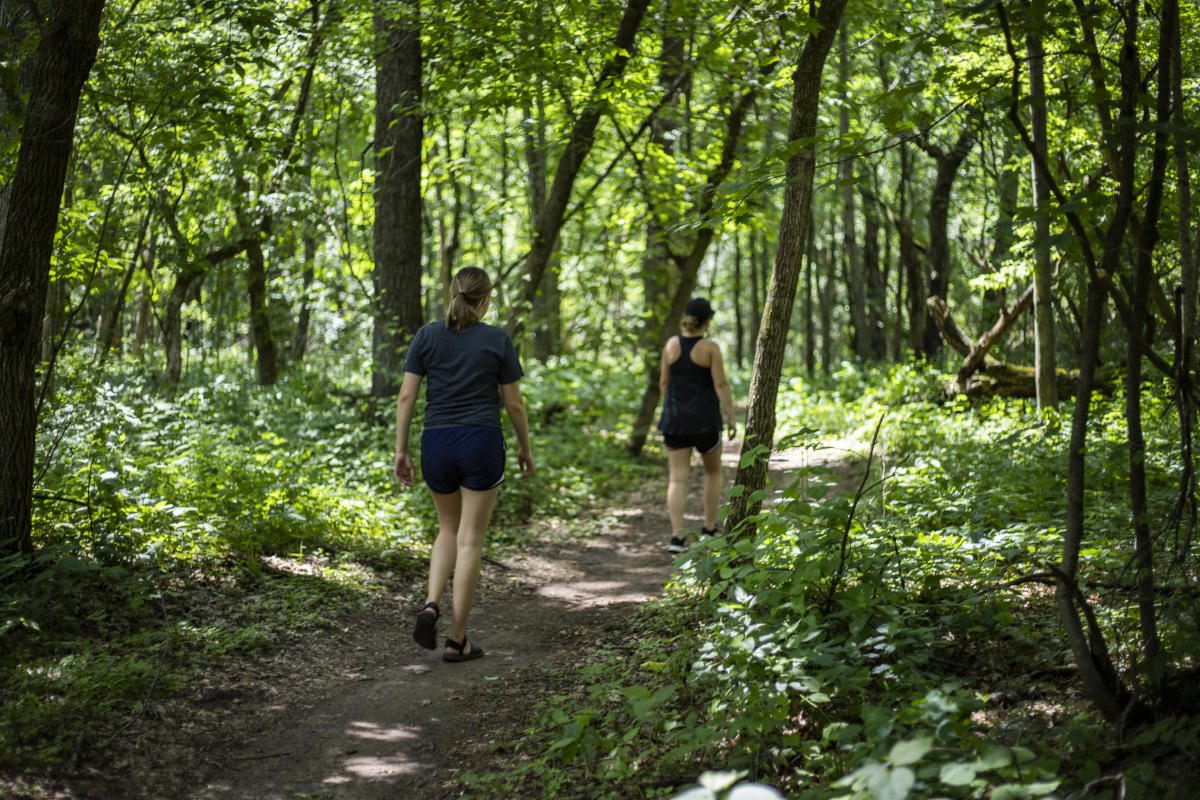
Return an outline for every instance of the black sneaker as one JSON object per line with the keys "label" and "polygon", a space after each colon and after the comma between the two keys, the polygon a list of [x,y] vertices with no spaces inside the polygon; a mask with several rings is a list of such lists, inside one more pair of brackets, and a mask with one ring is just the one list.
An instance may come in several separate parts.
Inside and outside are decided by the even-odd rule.
{"label": "black sneaker", "polygon": [[672,537],[667,549],[671,553],[683,553],[687,548],[687,544],[685,539],[680,537]]}
{"label": "black sneaker", "polygon": [[711,529],[702,527],[700,533],[702,537],[713,536],[719,533],[719,529],[715,526]]}

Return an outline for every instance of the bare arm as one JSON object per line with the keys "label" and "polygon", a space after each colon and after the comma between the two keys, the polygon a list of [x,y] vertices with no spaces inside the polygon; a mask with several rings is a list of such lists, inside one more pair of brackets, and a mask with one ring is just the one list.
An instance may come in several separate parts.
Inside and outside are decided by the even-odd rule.
{"label": "bare arm", "polygon": [[403,486],[412,487],[415,477],[415,470],[408,451],[409,433],[418,392],[423,376],[405,371],[398,397],[396,419],[396,445],[394,475]]}
{"label": "bare arm", "polygon": [[665,398],[670,382],[670,374],[669,369],[670,365],[678,355],[673,352],[673,346],[678,347],[676,338],[672,337],[664,347],[661,357],[661,361],[659,385],[661,395]]}
{"label": "bare arm", "polygon": [[710,370],[713,381],[726,421],[729,439],[733,439],[736,435],[737,430],[736,415],[730,385],[725,373],[722,355],[718,346],[714,343],[712,347],[712,352]]}
{"label": "bare arm", "polygon": [[530,477],[534,471],[534,464],[529,433],[527,415],[518,380],[511,383],[501,385],[501,394],[502,400],[517,436],[519,445],[518,461],[522,471],[522,477]]}

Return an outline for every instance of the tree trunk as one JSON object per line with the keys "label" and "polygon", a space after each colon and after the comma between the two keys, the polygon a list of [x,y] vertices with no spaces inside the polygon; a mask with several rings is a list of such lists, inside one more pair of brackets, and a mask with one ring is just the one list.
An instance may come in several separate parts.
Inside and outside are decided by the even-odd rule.
{"label": "tree trunk", "polygon": [[[639,344],[645,352],[649,379],[657,382],[658,354],[653,351],[658,341],[662,319],[666,316],[671,295],[672,273],[675,267],[670,257],[669,230],[679,219],[670,209],[657,206],[649,209],[646,231],[646,248],[643,257],[642,281],[643,287],[643,324]],[[675,154],[681,125],[675,106],[679,83],[684,79],[685,38],[677,13],[678,3],[668,3],[662,18],[663,27],[659,61],[658,87],[666,101],[651,123],[650,137],[651,153],[659,154],[668,165]]]}
{"label": "tree trunk", "polygon": [[[1107,292],[1106,280],[1112,275],[1121,257],[1124,237],[1132,213],[1136,175],[1136,149],[1135,124],[1139,77],[1136,5],[1124,8],[1125,28],[1119,63],[1121,76],[1120,120],[1114,128],[1118,156],[1113,176],[1117,182],[1117,195],[1105,234],[1101,259],[1097,262],[1088,230],[1077,214],[1064,208],[1087,266],[1087,296],[1080,368],[1073,413],[1068,457],[1067,510],[1064,528],[1062,561],[1057,569],[1056,598],[1060,618],[1085,689],[1090,699],[1110,723],[1118,721],[1125,713],[1130,694],[1114,668],[1106,644],[1078,583],[1077,572],[1085,529],[1086,438]],[[1021,59],[1017,56],[1004,6],[996,7],[1013,67],[1010,107],[1007,114],[1035,163],[1040,178],[1053,190],[1048,163],[1038,155],[1019,112]]]}
{"label": "tree trunk", "polygon": [[149,334],[152,311],[150,299],[150,271],[153,267],[155,246],[155,240],[152,238],[148,247],[143,256],[143,274],[136,317],[134,325],[134,331],[133,340],[130,351],[132,356],[140,362],[142,358],[146,340]]}
{"label": "tree trunk", "polygon": [[[1147,513],[1145,450],[1141,405],[1142,371],[1142,347],[1137,338],[1130,336],[1127,356],[1126,409],[1129,443],[1131,515],[1134,533],[1139,626],[1142,634],[1142,673],[1146,679],[1152,701],[1159,698],[1165,666],[1157,626],[1153,566],[1154,561],[1153,544]],[[1151,285],[1153,281],[1153,252],[1159,238],[1158,227],[1168,155],[1168,131],[1171,115],[1171,52],[1175,39],[1175,28],[1179,23],[1178,0],[1164,0],[1161,7],[1158,55],[1157,118],[1150,175],[1137,250],[1132,298],[1132,327],[1139,332],[1145,328]]]}
{"label": "tree trunk", "polygon": [[734,229],[734,265],[733,288],[733,306],[735,317],[735,362],[740,369],[745,363],[743,308],[744,297],[742,293],[743,267],[742,235],[740,229]]}
{"label": "tree trunk", "polygon": [[9,186],[0,249],[0,554],[32,553],[31,524],[36,422],[36,367],[55,233],[73,138],[79,98],[99,48],[99,29],[104,0],[56,0],[49,4],[37,45],[20,66],[20,86],[29,99],[24,108],[16,166]]}
{"label": "tree trunk", "polygon": [[900,169],[898,192],[900,203],[899,211],[891,221],[897,232],[900,263],[900,268],[904,276],[906,306],[908,314],[908,341],[911,354],[925,355],[925,332],[927,315],[925,307],[925,299],[928,295],[925,278],[918,255],[912,223],[908,216],[908,199],[911,176],[911,155],[908,148],[902,143],[899,149]]}
{"label": "tree trunk", "polygon": [[300,364],[306,355],[309,338],[309,331],[311,319],[312,286],[315,276],[316,240],[312,231],[307,227],[302,235],[302,254],[303,262],[301,300],[290,349],[295,363]]}
{"label": "tree trunk", "polygon": [[895,264],[895,283],[892,295],[891,334],[888,338],[889,346],[889,357],[893,363],[899,363],[903,357],[903,350],[906,329],[904,323],[906,316],[905,299],[905,283],[906,273],[897,251],[895,229],[890,225],[884,227],[885,238],[884,245],[884,253],[885,275],[891,272],[891,265]]}
{"label": "tree trunk", "polygon": [[[1036,167],[1031,165],[1031,191],[1033,207],[1037,213],[1034,219],[1034,246],[1035,260],[1034,301],[1035,358],[1038,409],[1057,408],[1059,402],[1056,378],[1056,341],[1054,323],[1048,216],[1046,190],[1039,178]],[[1044,54],[1040,30],[1044,20],[1045,0],[1033,0],[1031,7],[1033,15],[1033,29],[1026,36],[1029,64],[1030,102],[1030,123],[1032,140],[1040,158],[1045,160],[1047,152],[1046,103],[1043,66]]]}
{"label": "tree trunk", "polygon": [[248,263],[247,277],[250,317],[251,337],[256,355],[255,366],[258,383],[263,386],[270,386],[276,383],[278,372],[277,350],[271,328],[267,300],[267,273],[264,254],[259,240],[256,236],[251,238],[246,251]]}
{"label": "tree trunk", "polygon": [[[836,263],[832,248],[824,250],[814,246],[811,251],[812,256],[818,267],[818,301],[820,328],[819,338],[821,370],[826,376],[832,372],[834,336],[834,323],[833,319]],[[809,233],[810,238],[814,235]]]}
{"label": "tree trunk", "polygon": [[[807,143],[788,159],[779,239],[775,263],[755,353],[754,373],[749,394],[745,438],[749,449],[763,448],[756,457],[744,459],[734,481],[743,490],[731,499],[731,514],[728,520],[728,530],[747,532],[742,524],[760,508],[764,489],[769,455],[773,447],[775,427],[775,406],[793,305],[808,228],[811,223],[811,206],[816,147]],[[793,143],[814,138],[823,67],[839,25],[846,0],[822,0],[816,10],[816,21],[821,28],[808,37],[795,70],[789,141]]]}
{"label": "tree trunk", "polygon": [[403,0],[397,17],[380,10],[375,15],[375,31],[381,46],[376,65],[376,108],[374,152],[376,156],[373,289],[374,305],[372,397],[383,398],[397,392],[406,346],[423,322],[421,301],[422,212],[421,201],[421,176],[423,132],[422,93],[422,62],[418,0]]}
{"label": "tree trunk", "polygon": [[816,368],[816,328],[814,316],[814,275],[815,253],[815,237],[811,223],[807,232],[807,240],[805,244],[805,255],[803,263],[804,282],[804,297],[803,301],[804,315],[803,323],[804,329],[804,354],[805,372],[809,379],[815,378]]}
{"label": "tree trunk", "polygon": [[[950,149],[944,151],[930,143],[917,139],[918,144],[935,160],[937,167],[934,183],[931,189],[928,214],[929,238],[927,255],[928,269],[928,284],[925,294],[945,298],[948,294],[950,266],[948,231],[948,214],[950,197],[959,168],[975,142],[977,127],[976,119],[973,115],[963,126],[955,142]],[[923,347],[926,355],[933,355],[940,346],[941,341],[935,326],[926,324],[924,328]],[[917,298],[923,308],[925,298]]]}
{"label": "tree trunk", "polygon": [[[67,323],[69,295],[67,281],[65,276],[49,281],[42,322],[42,332],[38,360],[42,364],[50,364],[54,361],[57,344],[63,338]],[[52,391],[53,372],[47,371],[42,374],[43,385],[42,394],[48,396]]]}
{"label": "tree trunk", "polygon": [[760,273],[766,274],[769,269],[769,259],[765,234],[761,231],[751,232],[750,243],[750,287],[751,291],[750,300],[751,304],[749,334],[749,342],[756,342],[762,313],[762,288],[763,282],[760,278]]}
{"label": "tree trunk", "polygon": [[[870,349],[870,334],[866,280],[863,271],[856,234],[856,193],[854,169],[855,159],[845,158],[839,168],[842,194],[842,244],[846,256],[847,272],[847,287],[850,301],[851,321],[853,331],[852,348],[855,355],[861,359],[868,358]],[[850,75],[849,56],[849,41],[847,25],[842,24],[839,31],[838,77],[841,100],[839,112],[839,135],[844,142],[849,133],[850,103],[848,88]]]}
{"label": "tree trunk", "polygon": [[[1173,116],[1175,132],[1174,146],[1179,213],[1178,233],[1182,296],[1182,313],[1179,322],[1181,332],[1182,376],[1191,381],[1197,333],[1197,261],[1194,240],[1191,227],[1193,223],[1188,160],[1190,152],[1184,117],[1184,98],[1182,87],[1181,25],[1175,26],[1175,40],[1172,44],[1170,61],[1172,74]],[[1200,218],[1194,222],[1200,232]]]}
{"label": "tree trunk", "polygon": [[[988,272],[996,272],[1011,255],[1014,238],[1014,219],[1017,212],[1020,184],[1019,177],[1016,172],[1005,167],[1015,158],[1012,141],[1006,138],[999,164],[995,165],[998,174],[996,178],[997,198],[997,220],[993,228],[993,242],[985,267]],[[1004,289],[999,288],[985,290],[982,306],[985,318],[999,313],[1004,305]]]}
{"label": "tree trunk", "polygon": [[129,287],[140,263],[144,261],[144,248],[152,214],[148,209],[143,220],[135,246],[121,284],[110,308],[102,317],[102,324],[98,333],[96,355],[102,363],[111,349],[121,348],[122,333],[121,321]]}
{"label": "tree trunk", "polygon": [[167,297],[164,319],[164,328],[166,363],[165,387],[169,396],[173,394],[180,382],[182,373],[182,308],[194,281],[204,278],[205,270],[200,264],[188,264],[176,277],[175,283]]}
{"label": "tree trunk", "polygon": [[628,0],[613,43],[612,54],[602,68],[593,87],[591,96],[572,124],[570,134],[558,163],[543,212],[538,221],[526,262],[525,282],[520,301],[506,327],[515,340],[524,328],[524,319],[531,309],[561,232],[575,180],[594,142],[594,133],[606,106],[601,97],[622,74],[634,50],[636,36],[650,0]]}
{"label": "tree trunk", "polygon": [[866,318],[867,334],[865,357],[873,361],[880,361],[885,358],[887,350],[887,341],[885,324],[886,312],[886,277],[881,268],[879,246],[879,233],[880,223],[877,210],[865,195],[862,199],[863,205],[863,224],[864,228],[863,241],[862,264],[867,310]]}
{"label": "tree trunk", "polygon": [[[648,434],[655,410],[661,397],[657,370],[652,368],[657,355],[679,328],[685,306],[695,290],[699,270],[714,236],[714,228],[706,223],[693,236],[688,249],[684,254],[670,256],[678,268],[679,274],[668,311],[662,322],[654,347],[647,351],[647,383],[627,447],[633,453],[641,452]],[[711,213],[717,190],[727,179],[733,167],[740,144],[746,118],[758,93],[756,86],[743,93],[731,107],[726,120],[722,150],[719,161],[709,173],[687,217],[691,219],[706,220]],[[775,67],[773,62],[762,71],[766,74]]]}
{"label": "tree trunk", "polygon": [[[561,352],[561,336],[559,274],[560,239],[557,238],[533,304],[532,312],[534,331],[534,357],[542,361]],[[544,82],[540,75],[537,82],[536,117],[526,110],[525,119],[534,123],[525,125],[525,157],[527,173],[530,227],[534,231],[546,205],[547,181],[547,151]]]}
{"label": "tree trunk", "polygon": [[[643,309],[639,346],[646,383],[634,422],[633,431],[627,446],[631,452],[641,452],[661,397],[659,382],[659,351],[663,345],[664,320],[673,317],[681,319],[682,309],[676,314],[672,313],[673,277],[679,266],[671,259],[669,230],[677,219],[666,209],[650,207],[646,227],[646,243],[642,261]],[[650,140],[651,146],[669,160],[675,152],[680,124],[672,106],[684,71],[685,42],[676,17],[668,4],[659,58],[660,67],[658,82],[666,103],[651,123]]]}
{"label": "tree trunk", "polygon": [[899,222],[898,232],[900,253],[905,282],[908,316],[908,339],[910,351],[916,355],[925,355],[928,351],[926,344],[926,312],[923,298],[927,296],[925,278],[918,256],[910,220],[901,218]]}

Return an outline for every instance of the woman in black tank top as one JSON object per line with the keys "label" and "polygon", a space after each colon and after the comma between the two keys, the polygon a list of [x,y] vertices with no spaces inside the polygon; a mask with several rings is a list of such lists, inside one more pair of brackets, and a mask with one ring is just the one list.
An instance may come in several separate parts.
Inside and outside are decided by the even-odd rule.
{"label": "woman in black tank top", "polygon": [[[704,517],[701,535],[714,534],[722,484],[721,459],[721,431],[727,426],[730,440],[737,434],[732,397],[719,346],[704,337],[711,322],[713,312],[708,300],[694,297],[687,305],[681,325],[685,333],[670,340],[663,350],[660,383],[663,399],[663,409],[659,424],[668,453],[669,475],[667,503],[672,530],[668,551],[675,553],[683,552],[687,545],[683,522],[692,449],[700,453],[705,475],[703,499]],[[722,410],[726,424],[722,425]]]}

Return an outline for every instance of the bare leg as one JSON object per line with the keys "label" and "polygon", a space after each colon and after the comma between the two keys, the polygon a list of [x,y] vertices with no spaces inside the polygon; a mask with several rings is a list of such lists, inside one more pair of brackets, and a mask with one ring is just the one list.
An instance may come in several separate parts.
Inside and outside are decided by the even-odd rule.
{"label": "bare leg", "polygon": [[447,494],[431,492],[438,515],[439,529],[431,554],[430,561],[427,602],[440,603],[447,582],[456,565],[457,539],[462,509],[462,490]]}
{"label": "bare leg", "polygon": [[669,480],[667,494],[667,505],[673,536],[683,538],[683,519],[686,502],[688,474],[690,467],[691,448],[681,448],[673,450],[668,450],[669,474]]}
{"label": "bare leg", "polygon": [[704,508],[704,527],[709,530],[715,529],[722,490],[723,479],[721,458],[722,448],[719,443],[715,449],[702,455],[704,474],[703,504]]}
{"label": "bare leg", "polygon": [[498,487],[484,491],[475,491],[464,488],[460,490],[462,498],[460,519],[457,534],[456,567],[453,588],[453,611],[450,638],[462,644],[466,634],[468,617],[472,607],[481,569],[482,550],[488,523],[498,495]]}

